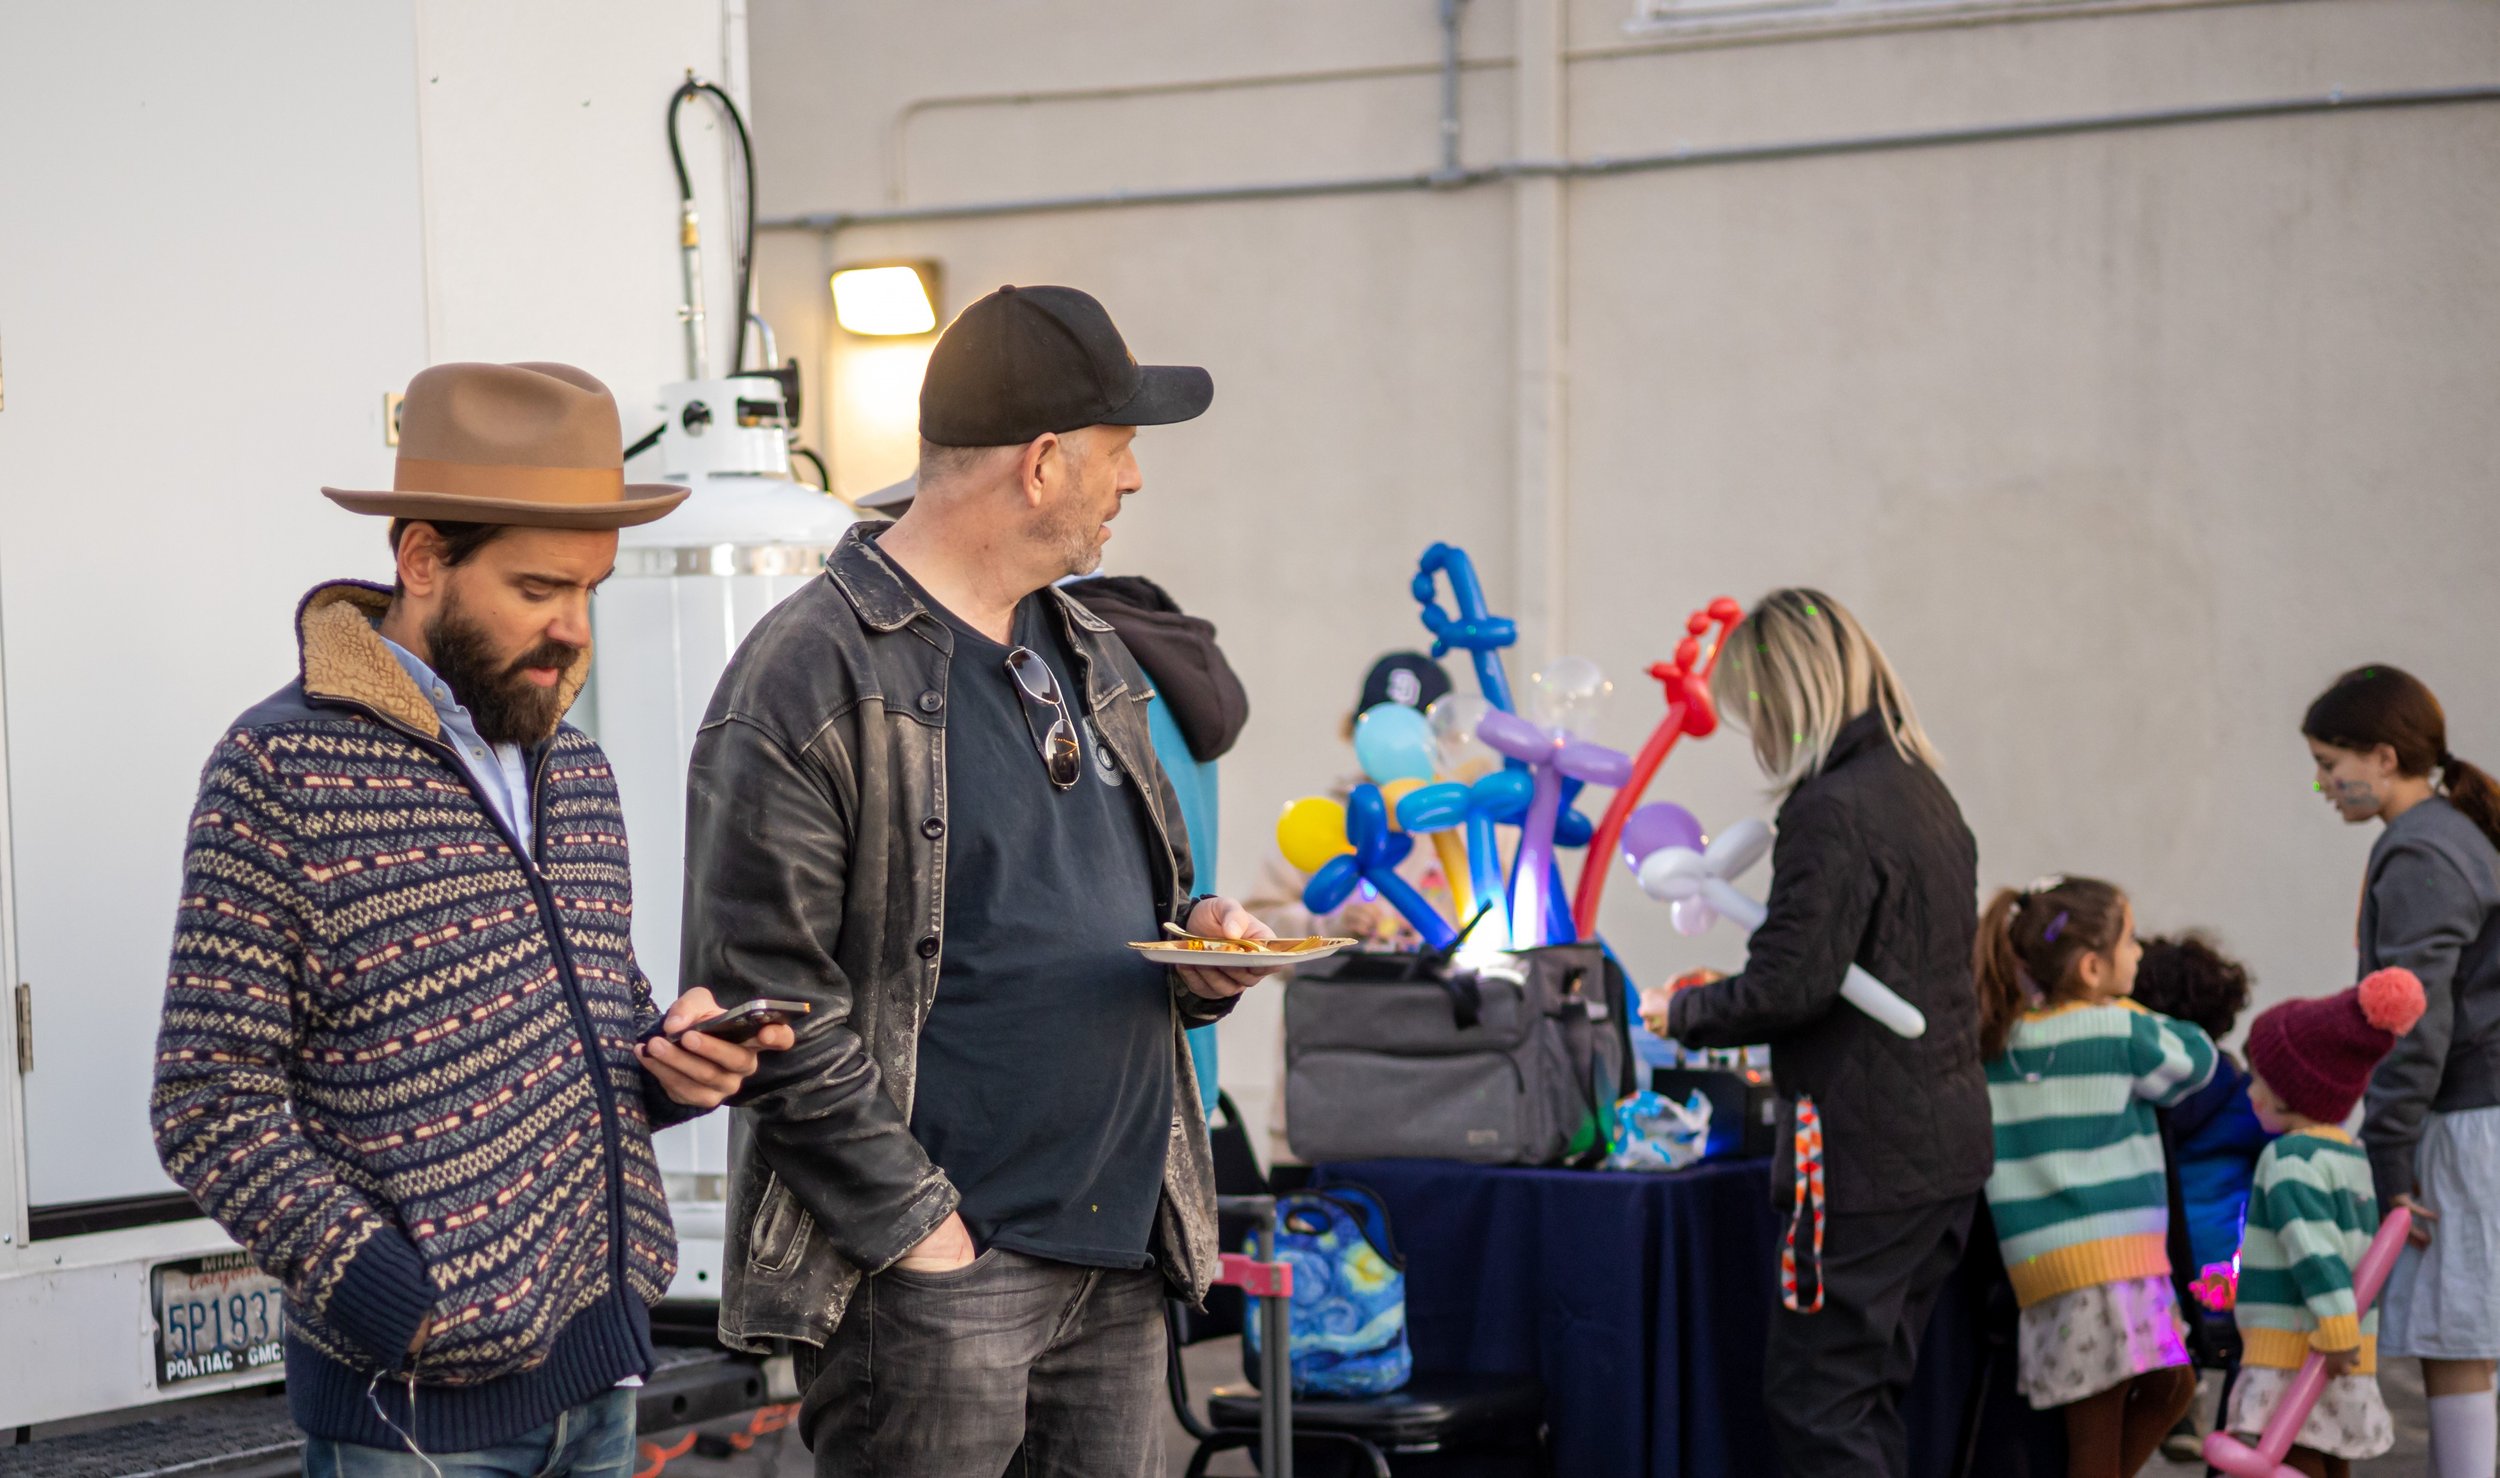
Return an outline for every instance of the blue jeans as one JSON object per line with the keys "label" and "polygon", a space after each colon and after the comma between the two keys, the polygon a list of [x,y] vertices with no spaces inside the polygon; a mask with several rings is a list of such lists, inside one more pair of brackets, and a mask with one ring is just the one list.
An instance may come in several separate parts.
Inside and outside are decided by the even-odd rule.
{"label": "blue jeans", "polygon": [[403,1448],[392,1451],[312,1437],[304,1451],[304,1478],[433,1478],[437,1469],[444,1478],[628,1478],[636,1469],[635,1389],[615,1389],[560,1413],[554,1421],[490,1448],[464,1452],[417,1455]]}

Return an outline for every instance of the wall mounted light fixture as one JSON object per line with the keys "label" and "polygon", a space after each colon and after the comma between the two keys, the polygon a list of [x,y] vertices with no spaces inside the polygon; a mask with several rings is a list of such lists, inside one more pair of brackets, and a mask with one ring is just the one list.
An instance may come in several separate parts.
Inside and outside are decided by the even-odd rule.
{"label": "wall mounted light fixture", "polygon": [[934,333],[939,326],[940,276],[937,262],[925,260],[860,264],[836,269],[830,279],[837,323],[845,332],[864,337],[913,337]]}

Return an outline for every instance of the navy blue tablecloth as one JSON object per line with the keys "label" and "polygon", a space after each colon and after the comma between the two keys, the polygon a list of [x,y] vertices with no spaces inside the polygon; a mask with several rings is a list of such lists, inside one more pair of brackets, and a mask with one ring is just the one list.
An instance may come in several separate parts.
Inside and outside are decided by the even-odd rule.
{"label": "navy blue tablecloth", "polygon": [[[1765,1436],[1761,1383],[1767,1325],[1776,1300],[1778,1218],[1769,1200],[1769,1161],[1737,1159],[1661,1175],[1477,1166],[1437,1161],[1368,1161],[1317,1166],[1314,1184],[1360,1182],[1383,1196],[1406,1267],[1410,1338],[1419,1370],[1533,1373],[1546,1385],[1553,1471],[1576,1478],[1709,1478],[1777,1473]],[[1923,1342],[1917,1383],[1907,1404],[1913,1475],[1953,1474],[1985,1355],[1985,1320],[2010,1333],[2011,1299],[1988,1300],[2004,1279],[1983,1207],[1974,1225],[1974,1255],[1946,1288]],[[2008,1359],[1990,1379],[1972,1472],[1994,1478],[2061,1478],[2062,1430],[2019,1406]]]}

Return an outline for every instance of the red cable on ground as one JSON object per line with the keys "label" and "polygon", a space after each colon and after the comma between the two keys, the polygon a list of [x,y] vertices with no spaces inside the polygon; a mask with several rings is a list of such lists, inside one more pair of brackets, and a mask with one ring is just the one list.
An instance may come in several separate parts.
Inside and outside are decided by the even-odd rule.
{"label": "red cable on ground", "polygon": [[670,1461],[692,1449],[696,1441],[696,1433],[690,1431],[682,1438],[666,1449],[647,1439],[638,1443],[638,1456],[648,1462],[649,1466],[637,1470],[633,1478],[658,1478]]}
{"label": "red cable on ground", "polygon": [[760,1408],[753,1413],[745,1430],[728,1436],[731,1446],[741,1451],[751,1449],[758,1437],[782,1430],[795,1421],[800,1403],[792,1402]]}

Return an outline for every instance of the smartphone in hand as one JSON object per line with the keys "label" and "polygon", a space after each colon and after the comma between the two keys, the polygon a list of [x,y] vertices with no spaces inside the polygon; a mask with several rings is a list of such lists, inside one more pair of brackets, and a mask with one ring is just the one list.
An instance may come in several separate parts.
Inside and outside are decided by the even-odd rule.
{"label": "smartphone in hand", "polygon": [[685,1034],[698,1032],[723,1042],[743,1043],[752,1039],[768,1026],[789,1024],[812,1010],[808,1002],[786,999],[758,998],[727,1011],[709,1017],[669,1034],[671,1043],[678,1042]]}

